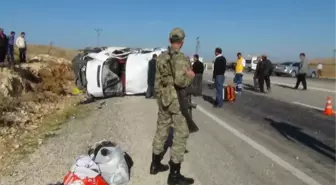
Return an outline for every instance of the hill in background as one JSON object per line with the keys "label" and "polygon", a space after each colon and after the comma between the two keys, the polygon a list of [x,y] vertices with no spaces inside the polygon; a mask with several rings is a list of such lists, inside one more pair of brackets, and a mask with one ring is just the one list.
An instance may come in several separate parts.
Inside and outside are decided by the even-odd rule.
{"label": "hill in background", "polygon": [[74,49],[70,49],[58,47],[45,45],[28,45],[27,55],[32,56],[40,54],[47,54],[52,56],[64,58],[70,60],[72,60],[79,52]]}

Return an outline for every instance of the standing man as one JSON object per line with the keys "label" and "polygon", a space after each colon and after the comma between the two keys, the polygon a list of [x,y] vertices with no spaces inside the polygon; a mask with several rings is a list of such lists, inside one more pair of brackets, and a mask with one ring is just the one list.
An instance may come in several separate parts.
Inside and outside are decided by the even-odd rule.
{"label": "standing man", "polygon": [[199,55],[195,54],[194,57],[194,62],[192,67],[194,74],[195,72],[195,77],[193,81],[193,85],[196,90],[197,93],[200,97],[202,94],[202,85],[203,77],[204,67],[203,63],[199,60]]}
{"label": "standing man", "polygon": [[257,64],[256,69],[254,73],[253,79],[254,85],[254,89],[257,90],[258,88],[258,76],[260,72],[260,68],[261,64],[262,61],[260,56],[258,56],[257,59]]}
{"label": "standing man", "polygon": [[319,63],[317,66],[317,76],[319,79],[322,75],[322,71],[323,67],[322,63]]}
{"label": "standing man", "polygon": [[4,62],[6,58],[8,46],[8,41],[7,37],[4,33],[4,31],[1,27],[0,29],[0,62],[1,64],[4,63]]}
{"label": "standing man", "polygon": [[234,84],[235,82],[236,84],[236,93],[239,93],[239,95],[242,91],[243,72],[245,64],[246,63],[244,58],[243,58],[241,53],[239,53],[241,52],[237,53],[237,60],[235,68]]}
{"label": "standing man", "polygon": [[12,31],[10,32],[10,36],[8,36],[8,57],[7,55],[8,59],[9,65],[12,65],[14,62],[14,51],[15,37],[15,33],[16,32]]}
{"label": "standing man", "polygon": [[27,48],[25,38],[25,33],[23,32],[21,32],[21,34],[16,40],[16,45],[19,49],[19,55],[20,61],[21,63],[25,63],[26,61],[26,52]]}
{"label": "standing man", "polygon": [[272,64],[270,60],[268,60],[266,55],[262,55],[262,60],[259,68],[257,73],[259,86],[260,90],[260,92],[265,93],[264,88],[264,82],[265,80],[268,92],[272,91],[271,90],[271,86],[270,77],[272,73],[273,68]]}
{"label": "standing man", "polygon": [[216,58],[214,64],[213,76],[213,80],[215,84],[216,90],[216,96],[215,107],[219,108],[223,106],[223,86],[225,78],[224,73],[225,75],[226,65],[226,59],[223,55],[222,57],[222,49],[220,48],[216,48],[215,50],[215,54]]}
{"label": "standing man", "polygon": [[155,83],[155,79],[156,65],[157,55],[155,54],[153,54],[152,59],[149,61],[148,66],[148,73],[147,82],[148,86],[146,94],[146,98],[156,97],[155,96],[154,87]]}
{"label": "standing man", "polygon": [[307,90],[306,75],[308,71],[308,63],[305,57],[305,53],[300,53],[299,58],[300,56],[300,64],[299,71],[297,77],[297,81],[295,86],[294,89],[298,89],[298,87],[302,81],[303,89],[303,90]]}
{"label": "standing man", "polygon": [[180,28],[174,28],[169,35],[170,46],[167,51],[158,56],[155,78],[155,90],[157,97],[158,109],[159,109],[158,113],[157,128],[155,136],[153,140],[153,149],[152,160],[150,168],[150,174],[156,174],[168,170],[168,166],[161,163],[164,153],[164,145],[167,139],[171,125],[174,129],[173,136],[173,142],[171,147],[170,162],[169,160],[170,172],[168,178],[168,185],[187,185],[195,183],[193,179],[185,177],[180,173],[181,165],[183,161],[187,140],[189,136],[189,129],[185,118],[182,114],[177,96],[176,88],[185,88],[191,85],[195,75],[191,68],[191,65],[189,61],[180,50],[183,46],[185,35],[184,31]]}

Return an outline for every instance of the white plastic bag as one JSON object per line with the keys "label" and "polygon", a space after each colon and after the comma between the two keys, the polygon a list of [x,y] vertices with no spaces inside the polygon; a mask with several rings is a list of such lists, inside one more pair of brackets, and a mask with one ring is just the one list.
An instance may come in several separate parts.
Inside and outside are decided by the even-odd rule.
{"label": "white plastic bag", "polygon": [[124,156],[124,152],[117,146],[115,147],[102,147],[97,153],[94,160],[100,169],[101,175],[104,179],[109,185],[121,185],[129,181],[130,178],[129,169]]}

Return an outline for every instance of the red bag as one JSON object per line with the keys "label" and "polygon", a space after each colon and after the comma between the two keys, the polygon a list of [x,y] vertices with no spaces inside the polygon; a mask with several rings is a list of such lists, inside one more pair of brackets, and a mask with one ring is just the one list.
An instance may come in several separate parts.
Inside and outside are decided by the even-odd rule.
{"label": "red bag", "polygon": [[236,96],[234,95],[236,95],[235,92],[235,87],[230,85],[228,85],[224,87],[224,93],[223,91],[224,96],[224,100],[227,101],[235,101]]}
{"label": "red bag", "polygon": [[64,185],[108,185],[102,177],[101,175],[98,175],[92,178],[85,177],[84,179],[80,179],[78,176],[71,172],[70,172],[64,177],[63,184]]}

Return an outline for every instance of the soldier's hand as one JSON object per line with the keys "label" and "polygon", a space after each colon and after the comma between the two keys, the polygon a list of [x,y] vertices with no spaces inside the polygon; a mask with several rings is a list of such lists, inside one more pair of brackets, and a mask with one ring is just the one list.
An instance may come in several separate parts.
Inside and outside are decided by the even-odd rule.
{"label": "soldier's hand", "polygon": [[187,76],[190,78],[194,78],[195,74],[191,69],[186,69],[185,71]]}

